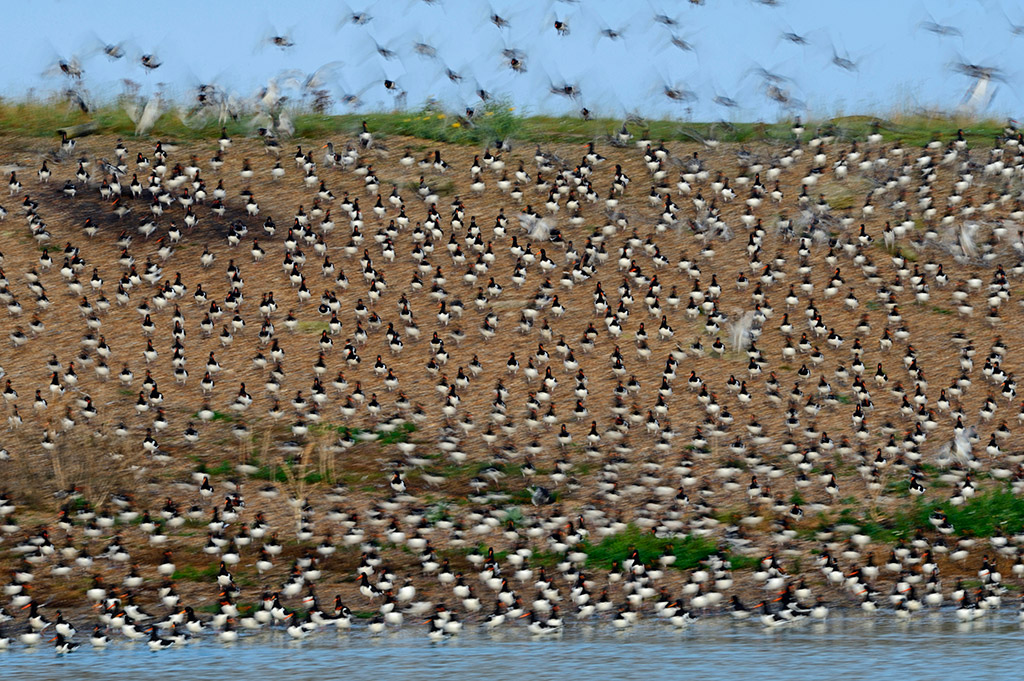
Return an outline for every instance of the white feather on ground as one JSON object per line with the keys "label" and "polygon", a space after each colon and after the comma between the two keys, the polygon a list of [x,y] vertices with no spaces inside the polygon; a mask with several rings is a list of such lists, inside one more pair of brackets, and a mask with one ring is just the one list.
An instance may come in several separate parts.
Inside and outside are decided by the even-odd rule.
{"label": "white feather on ground", "polygon": [[554,226],[548,219],[525,213],[520,213],[518,216],[521,227],[526,231],[529,238],[534,241],[545,241],[549,240],[551,232]]}
{"label": "white feather on ground", "polygon": [[978,258],[978,252],[975,241],[975,237],[979,227],[974,223],[967,222],[962,225],[958,233],[958,237],[959,243],[965,257],[972,260]]}
{"label": "white feather on ground", "polygon": [[938,458],[948,460],[951,458],[962,465],[966,465],[972,458],[972,444],[971,439],[977,436],[977,428],[973,426],[956,434],[954,438],[940,448],[938,454]]}
{"label": "white feather on ground", "polygon": [[729,327],[730,339],[733,350],[737,352],[748,348],[753,338],[751,332],[753,328],[755,315],[753,311],[746,311],[741,316],[731,323]]}
{"label": "white feather on ground", "polygon": [[951,227],[943,236],[942,245],[954,258],[959,263],[964,264],[975,261],[979,256],[976,240],[979,229],[979,224],[972,222],[965,222],[960,225]]}

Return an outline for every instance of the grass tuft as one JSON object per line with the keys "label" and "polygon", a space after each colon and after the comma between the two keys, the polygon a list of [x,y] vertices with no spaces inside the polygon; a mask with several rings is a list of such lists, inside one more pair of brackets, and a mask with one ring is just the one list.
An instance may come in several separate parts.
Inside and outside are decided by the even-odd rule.
{"label": "grass tuft", "polygon": [[227,461],[222,461],[221,463],[209,468],[204,462],[200,462],[197,467],[197,472],[216,477],[229,475],[234,471],[232,464]]}
{"label": "grass tuft", "polygon": [[[411,435],[417,429],[414,423],[406,422],[389,432],[380,432],[377,438],[374,442],[380,445],[389,445],[408,441]],[[342,436],[348,436],[356,439],[360,433],[365,432],[361,429],[331,423],[317,424],[314,428],[316,432],[335,432]]]}
{"label": "grass tuft", "polygon": [[199,568],[195,566],[189,565],[182,566],[176,569],[171,578],[173,580],[180,581],[203,582],[215,581],[219,571],[219,566],[215,564],[205,568]]}
{"label": "grass tuft", "polygon": [[731,554],[728,559],[733,570],[751,570],[759,566],[761,558],[754,556]]}
{"label": "grass tuft", "polygon": [[958,535],[968,535],[978,537],[989,537],[999,533],[1013,534],[1024,530],[1024,500],[1007,489],[994,489],[978,495],[961,506],[955,506],[947,502],[936,501],[924,503],[918,501],[908,509],[901,509],[887,516],[866,517],[858,520],[853,509],[845,509],[838,518],[839,522],[849,522],[860,526],[861,531],[876,541],[890,543],[913,536],[918,529],[930,530],[929,516],[936,510],[943,511]]}
{"label": "grass tuft", "polygon": [[710,539],[690,536],[684,539],[664,539],[642,531],[631,524],[626,531],[605,538],[598,544],[584,544],[582,549],[588,556],[587,564],[592,567],[609,570],[615,560],[620,563],[627,558],[631,550],[635,548],[643,562],[655,561],[670,545],[672,553],[676,556],[675,569],[684,570],[692,569],[709,556],[719,550],[716,542]]}

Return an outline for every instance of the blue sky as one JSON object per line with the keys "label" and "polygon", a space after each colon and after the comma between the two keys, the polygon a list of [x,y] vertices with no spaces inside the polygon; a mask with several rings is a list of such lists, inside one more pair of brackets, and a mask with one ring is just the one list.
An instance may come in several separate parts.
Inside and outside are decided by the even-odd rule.
{"label": "blue sky", "polygon": [[[995,116],[1024,114],[1018,55],[1024,54],[1024,28],[1015,36],[1010,23],[1024,25],[1024,5],[996,0],[857,0],[779,0],[775,7],[748,0],[706,0],[701,7],[682,0],[602,1],[416,0],[284,3],[183,1],[170,6],[105,2],[30,2],[5,6],[5,40],[0,42],[0,96],[13,97],[62,90],[69,80],[46,71],[60,58],[79,57],[85,72],[81,83],[93,100],[114,98],[127,77],[141,84],[144,92],[161,91],[183,97],[199,82],[212,82],[247,97],[280,73],[293,69],[309,74],[330,61],[345,64],[330,70],[335,94],[361,92],[364,109],[392,109],[396,100],[380,84],[385,76],[397,82],[412,107],[434,96],[452,108],[476,104],[476,86],[509,98],[524,112],[569,113],[584,105],[598,113],[616,116],[632,110],[651,116],[700,119],[771,120],[788,114],[766,95],[759,68],[787,77],[779,86],[813,115],[892,112],[920,107],[954,108],[972,81],[949,67],[958,60],[1001,67],[1006,75],[987,111]],[[126,58],[113,61],[94,49],[99,42],[125,42]],[[577,83],[583,95],[577,102],[550,94],[550,84]],[[523,50],[526,73],[515,73],[505,65],[504,48]],[[155,52],[163,65],[148,73],[131,57]],[[928,21],[955,27],[961,35],[939,36],[921,26]],[[665,86],[694,93],[695,101],[675,102],[664,96]],[[262,40],[274,34],[289,35],[295,46],[280,50]],[[364,26],[342,21],[345,14],[365,10],[374,18]],[[437,59],[425,58],[412,49],[417,41],[437,48]],[[831,62],[835,53],[856,63],[856,70],[844,70]],[[799,46],[780,37],[784,31],[804,35],[809,44]],[[500,29],[487,20],[492,11],[510,20],[509,28]],[[375,42],[399,53],[395,59],[382,59],[374,48]],[[561,37],[552,26],[556,17],[569,23],[569,34]],[[459,86],[443,74],[447,67],[464,76]],[[672,34],[694,47],[690,52],[671,44]],[[659,13],[678,23],[670,28],[652,19]],[[737,108],[723,107],[715,98],[736,100]],[[623,33],[613,40],[600,34],[608,28]]]}

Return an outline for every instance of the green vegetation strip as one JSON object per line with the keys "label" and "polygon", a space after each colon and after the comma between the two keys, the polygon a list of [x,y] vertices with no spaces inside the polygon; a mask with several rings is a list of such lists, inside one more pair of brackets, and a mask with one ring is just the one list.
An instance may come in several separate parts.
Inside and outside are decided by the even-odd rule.
{"label": "green vegetation strip", "polygon": [[[336,137],[355,137],[363,120],[377,138],[399,135],[456,144],[485,146],[507,138],[534,143],[559,142],[584,142],[609,138],[622,127],[622,119],[563,117],[525,115],[507,102],[492,102],[476,110],[472,118],[435,108],[402,112],[330,115],[301,110],[291,111],[296,138],[321,140]],[[972,144],[988,143],[1003,131],[1002,121],[960,118],[944,114],[928,115],[893,114],[885,119],[872,116],[845,116],[804,124],[804,141],[818,134],[832,136],[844,141],[866,138],[876,124],[886,141],[900,140],[905,144],[919,146],[936,139],[947,140],[960,128]],[[90,123],[96,133],[133,137],[136,128],[122,108],[115,103],[101,105],[86,114],[58,99],[28,99],[15,101],[0,98],[0,134],[54,136],[59,129]],[[628,128],[634,139],[645,137],[656,142],[663,140],[739,142],[776,141],[789,143],[795,140],[790,121],[735,123],[721,121],[707,123],[672,120],[645,120],[631,117]],[[186,125],[175,112],[163,113],[148,136],[168,140],[215,140],[221,127],[213,116],[203,125]],[[249,113],[227,123],[227,134],[238,137],[255,134]]]}
{"label": "green vegetation strip", "polygon": [[679,570],[690,570],[697,566],[709,556],[719,551],[717,543],[712,539],[690,536],[683,539],[670,539],[660,538],[648,532],[644,532],[631,524],[626,531],[606,537],[598,544],[585,543],[580,549],[587,554],[587,565],[593,568],[611,570],[613,562],[622,563],[635,547],[642,562],[653,563],[667,551],[677,558],[672,567]]}
{"label": "green vegetation strip", "polygon": [[912,537],[919,529],[927,531],[933,529],[928,519],[934,511],[939,510],[945,513],[957,536],[989,537],[1000,533],[1011,534],[1024,530],[1024,499],[1015,495],[1007,489],[998,489],[979,494],[958,507],[946,502],[917,502],[908,509],[901,509],[886,517],[859,520],[852,509],[845,509],[838,519],[840,523],[848,522],[860,526],[862,532],[876,541],[890,543]]}

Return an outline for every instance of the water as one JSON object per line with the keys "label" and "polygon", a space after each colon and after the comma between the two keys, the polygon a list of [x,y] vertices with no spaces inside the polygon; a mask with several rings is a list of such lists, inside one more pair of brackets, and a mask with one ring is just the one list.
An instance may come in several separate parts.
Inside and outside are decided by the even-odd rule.
{"label": "water", "polygon": [[340,634],[328,630],[297,644],[278,632],[245,637],[230,647],[206,639],[155,654],[143,643],[120,643],[100,652],[86,647],[60,658],[46,645],[35,650],[17,649],[0,654],[0,679],[51,681],[126,678],[206,681],[273,673],[275,679],[378,678],[382,681],[418,680],[443,676],[450,679],[578,679],[587,675],[603,679],[610,674],[623,679],[764,679],[782,681],[845,679],[990,679],[1014,677],[1024,659],[1024,632],[1014,613],[1005,612],[968,625],[955,622],[950,613],[924,615],[909,623],[899,623],[886,614],[871,618],[852,611],[833,616],[825,623],[810,623],[785,629],[763,630],[757,623],[736,623],[723,619],[701,621],[682,631],[646,622],[620,633],[606,623],[568,626],[559,638],[532,638],[523,627],[511,627],[492,634],[473,627],[444,643],[429,643],[424,627],[412,625],[375,638],[362,629]]}

